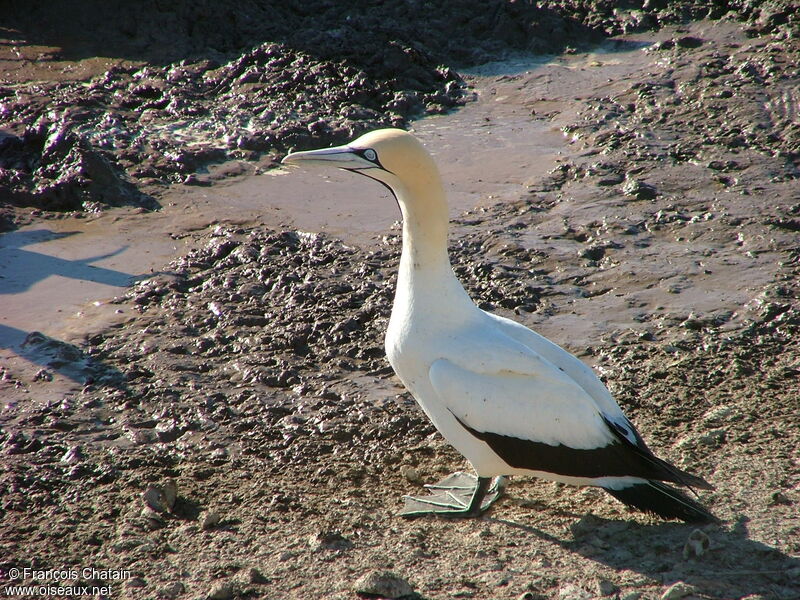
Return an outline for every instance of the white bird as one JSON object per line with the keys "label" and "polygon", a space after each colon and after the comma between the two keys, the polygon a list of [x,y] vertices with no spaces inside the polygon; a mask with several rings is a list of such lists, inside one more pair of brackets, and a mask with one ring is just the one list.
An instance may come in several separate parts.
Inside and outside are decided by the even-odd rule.
{"label": "white bird", "polygon": [[434,495],[418,498],[406,497],[405,516],[434,513],[450,516],[478,516],[500,495],[507,475],[529,475],[565,483],[600,487],[627,505],[668,519],[675,518],[690,522],[713,522],[717,519],[699,503],[665,482],[711,489],[711,484],[656,457],[591,369],[561,347],[520,324],[477,308],[452,271],[447,249],[448,212],[443,185],[432,157],[415,137],[400,129],[383,129],[368,133],[345,146],[288,154],[282,164],[337,167],[370,177],[392,190],[403,216],[403,239],[395,299],[385,342],[387,356],[397,375],[439,431],[470,462],[478,478],[458,472],[432,487]]}

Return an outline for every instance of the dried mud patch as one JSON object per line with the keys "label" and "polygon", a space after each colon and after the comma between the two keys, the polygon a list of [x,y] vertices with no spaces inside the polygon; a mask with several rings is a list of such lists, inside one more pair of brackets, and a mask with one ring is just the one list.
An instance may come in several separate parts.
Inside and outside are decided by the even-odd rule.
{"label": "dried mud patch", "polygon": [[[123,327],[88,339],[82,355],[109,370],[63,401],[18,412],[2,442],[8,465],[2,477],[4,567],[94,564],[131,571],[131,578],[114,586],[123,597],[353,597],[352,585],[372,568],[395,571],[425,598],[554,596],[599,597],[607,590],[656,598],[678,582],[701,597],[793,598],[800,566],[796,539],[800,476],[797,466],[797,342],[800,323],[796,252],[786,264],[784,280],[771,285],[760,314],[734,335],[709,326],[693,331],[698,336],[669,344],[632,341],[596,346],[597,358],[622,405],[661,454],[712,479],[718,490],[702,497],[728,524],[695,532],[687,525],[656,523],[629,513],[597,491],[515,479],[508,499],[481,521],[398,520],[399,495],[464,465],[390,375],[380,348],[392,294],[398,241],[390,236],[385,249],[364,251],[312,233],[216,227],[200,236],[197,249],[118,300],[141,313]],[[531,290],[519,290],[518,278],[490,274],[542,266],[538,255],[505,257],[487,244],[489,259],[474,250],[499,237],[466,233],[451,249],[456,268],[477,298],[490,286],[501,297],[530,303]],[[26,544],[26,555],[6,542],[29,532],[37,537]],[[173,485],[177,498],[164,504]]]}

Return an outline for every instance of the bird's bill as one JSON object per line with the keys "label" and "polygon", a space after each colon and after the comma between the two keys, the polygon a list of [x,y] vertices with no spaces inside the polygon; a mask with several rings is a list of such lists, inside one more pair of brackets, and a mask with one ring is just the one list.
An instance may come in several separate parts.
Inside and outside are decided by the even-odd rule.
{"label": "bird's bill", "polygon": [[346,145],[335,147],[317,150],[296,152],[288,154],[280,163],[284,165],[295,166],[323,166],[336,167],[344,169],[357,170],[371,168],[375,166],[374,164],[365,159],[357,153],[356,149]]}

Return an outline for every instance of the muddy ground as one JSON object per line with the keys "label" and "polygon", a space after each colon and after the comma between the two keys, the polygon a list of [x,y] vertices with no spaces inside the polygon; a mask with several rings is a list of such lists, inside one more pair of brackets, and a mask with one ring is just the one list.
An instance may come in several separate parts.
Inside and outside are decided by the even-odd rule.
{"label": "muddy ground", "polygon": [[[473,75],[468,67],[509,49],[564,50],[530,43],[531,6],[497,3],[498,16],[475,21],[471,36],[504,37],[489,25],[508,22],[521,32],[507,48],[475,43],[475,57],[417,47],[433,84],[423,89],[401,84],[390,93],[418,93],[424,104],[399,112],[377,102],[365,120],[345,118],[335,131],[302,129],[308,146],[387,122],[415,127],[436,93],[488,110],[478,123],[481,136],[504,137],[503,115],[513,114],[564,133],[570,144],[546,171],[455,217],[451,245],[454,267],[478,304],[536,328],[594,365],[657,453],[716,485],[701,498],[724,522],[696,529],[635,514],[599,491],[515,478],[506,499],[478,521],[399,520],[400,496],[467,465],[442,441],[394,377],[383,356],[382,337],[390,310],[399,245],[397,227],[369,243],[349,244],[328,235],[263,224],[214,223],[173,234],[192,249],[113,301],[123,317],[73,343],[34,332],[17,351],[32,366],[2,365],[1,568],[129,569],[122,581],[112,581],[110,598],[354,598],[357,590],[445,598],[800,598],[800,363],[798,121],[800,51],[794,14],[779,3],[706,11],[691,3],[613,12],[610,5],[576,3],[549,15],[571,25],[576,47],[581,36],[615,34],[599,54],[575,56],[549,67]],[[160,90],[238,128],[230,100],[242,84],[227,76],[246,63],[268,80],[271,45],[251,49],[219,48],[211,79],[231,84],[208,92],[206,70],[186,75],[190,85],[169,85],[169,72],[196,66],[197,50],[186,41],[187,64],[144,52],[163,47],[155,33],[143,50],[126,49],[124,64],[86,109],[85,131],[61,120],[65,153],[94,152],[114,178],[86,177],[65,187],[78,195],[60,208],[88,210],[134,200],[166,204],[174,180],[209,185],[202,161],[185,168],[163,162],[165,153],[132,144],[129,166],[111,142],[109,155],[93,144],[99,116],[114,113],[123,139],[153,140],[153,130],[198,126],[200,118],[181,119],[160,107],[149,122],[138,105],[109,110],[108,97],[138,97],[133,91],[143,69]],[[68,104],[111,72],[84,46],[81,54],[52,59],[87,76],[47,83],[35,62],[7,72],[5,84],[24,114],[1,156],[29,156],[36,101],[57,84]],[[27,168],[4,165],[4,182],[18,192],[6,208],[9,226],[56,215],[37,192],[50,184],[34,159]],[[247,156],[230,149],[202,160],[243,160],[249,168],[266,168],[295,138],[287,136]],[[307,118],[332,124],[347,65],[328,58],[330,102]],[[395,573],[394,589],[371,587],[361,578],[375,569]],[[152,173],[135,173],[139,156],[151,156]],[[35,44],[59,44],[43,29]],[[411,47],[411,34],[400,28],[397,39]],[[607,66],[609,77],[594,80],[590,73]],[[20,28],[38,15],[16,15]],[[681,18],[714,18],[676,25]],[[247,125],[262,137],[264,124]]]}

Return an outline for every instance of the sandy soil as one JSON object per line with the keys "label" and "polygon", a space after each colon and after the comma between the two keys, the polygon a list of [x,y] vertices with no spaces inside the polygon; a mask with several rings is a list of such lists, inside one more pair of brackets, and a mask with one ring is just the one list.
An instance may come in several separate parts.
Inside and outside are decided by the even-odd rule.
{"label": "sandy soil", "polygon": [[[32,228],[83,233],[53,238],[67,245],[93,229],[131,236],[132,253],[95,283],[115,287],[116,277],[156,271],[93,312],[36,326],[35,308],[11,328],[19,338],[2,352],[1,568],[6,578],[12,568],[128,570],[103,598],[353,598],[357,592],[436,599],[453,598],[800,598],[800,365],[798,137],[798,48],[794,39],[725,18],[613,38],[594,51],[537,62],[523,56],[458,72],[477,98],[455,113],[412,123],[439,160],[453,199],[451,249],[456,270],[479,305],[536,328],[594,365],[658,454],[711,480],[717,488],[701,498],[725,523],[695,529],[631,513],[602,493],[516,477],[506,499],[480,520],[399,519],[400,496],[467,465],[443,442],[393,376],[383,356],[382,337],[390,308],[399,242],[393,202],[378,188],[341,176],[259,174],[253,162],[205,187],[166,188],[154,196],[164,209],[155,214],[124,207],[77,219],[35,221]],[[45,277],[24,279],[18,271],[3,275],[18,286],[3,307],[49,285]],[[118,250],[100,235],[82,259]],[[24,227],[3,248],[38,240]],[[309,193],[335,207],[324,212],[308,209]],[[69,584],[104,584],[100,574],[81,574]],[[393,572],[376,583],[363,580],[373,570]],[[73,263],[75,279],[93,279]]]}

